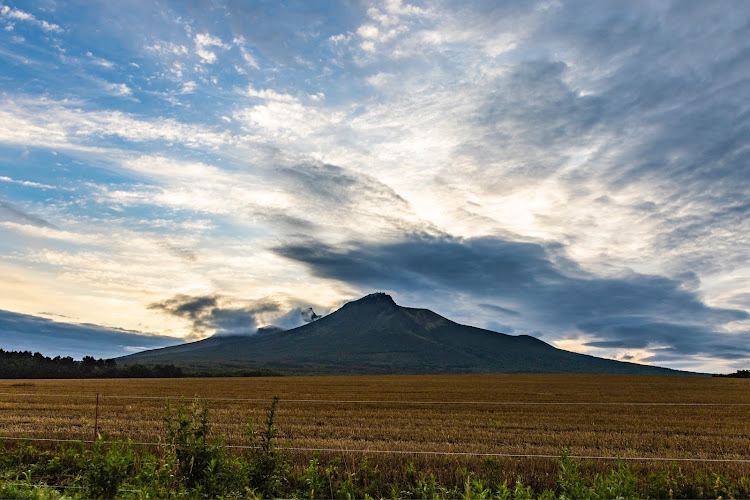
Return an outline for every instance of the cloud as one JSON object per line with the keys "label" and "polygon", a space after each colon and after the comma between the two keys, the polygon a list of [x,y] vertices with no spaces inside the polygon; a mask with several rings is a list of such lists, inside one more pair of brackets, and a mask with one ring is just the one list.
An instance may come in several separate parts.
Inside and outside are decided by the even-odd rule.
{"label": "cloud", "polygon": [[654,321],[650,318],[625,316],[608,318],[601,321],[596,321],[580,324],[578,328],[587,333],[591,333],[604,340],[591,341],[584,344],[591,347],[625,349],[644,349],[649,348],[655,353],[642,360],[649,362],[664,359],[667,355],[684,358],[688,356],[709,354],[713,357],[730,360],[745,358],[750,359],[750,350],[739,336],[728,334],[719,334],[709,327],[698,325],[685,325]]}
{"label": "cloud", "polygon": [[134,352],[132,346],[142,346],[141,349],[153,349],[182,343],[180,339],[169,337],[144,334],[140,332],[87,324],[78,324],[54,321],[36,316],[0,310],[0,345],[7,350],[24,350],[37,351],[49,356],[71,356],[78,359],[88,355],[98,358],[111,358],[125,355]]}
{"label": "cloud", "polygon": [[[105,153],[116,156],[121,151],[104,148],[107,137],[134,143],[157,141],[182,144],[191,147],[216,147],[234,142],[231,134],[198,124],[187,124],[171,118],[149,118],[119,111],[82,109],[83,102],[68,100],[55,100],[25,96],[3,96],[0,114],[0,143],[59,149],[71,149],[86,153]],[[130,91],[128,87],[122,88],[113,83],[115,92],[121,95]]]}
{"label": "cloud", "polygon": [[166,56],[184,56],[188,54],[188,49],[185,45],[177,44],[173,42],[161,41],[157,41],[151,45],[146,46],[145,49],[151,52],[153,52],[163,57]]}
{"label": "cloud", "polygon": [[[315,5],[308,2],[295,0],[291,2],[267,4],[248,2],[226,2],[222,4],[222,18],[227,21],[234,40],[241,41],[264,58],[271,61],[276,65],[297,65],[301,55],[309,55],[310,51],[321,48],[318,42],[338,33],[342,24],[348,25],[361,16],[357,5],[344,3],[336,5]],[[209,2],[197,1],[185,5],[188,15],[196,19],[201,19],[212,6]],[[251,19],[265,21],[247,23]]]}
{"label": "cloud", "polygon": [[29,181],[12,179],[12,178],[5,176],[0,176],[0,181],[10,183],[31,187],[39,188],[44,189],[57,189],[57,187],[51,185]]}
{"label": "cloud", "polygon": [[182,88],[180,91],[181,94],[189,94],[194,93],[197,87],[197,86],[196,82],[192,81],[191,81],[184,83]]}
{"label": "cloud", "polygon": [[189,262],[193,263],[197,261],[197,256],[195,252],[187,248],[181,247],[170,243],[165,241],[161,245],[175,255]]}
{"label": "cloud", "polygon": [[26,224],[42,228],[57,229],[54,225],[43,219],[35,215],[26,212],[4,201],[0,200],[0,220],[2,220],[22,224]]}
{"label": "cloud", "polygon": [[107,89],[112,95],[119,96],[128,96],[132,95],[132,90],[126,84],[120,83],[112,83],[107,85]]}
{"label": "cloud", "polygon": [[265,324],[259,318],[262,314],[279,312],[279,304],[271,301],[256,301],[251,306],[239,307],[232,307],[227,304],[232,301],[218,295],[192,296],[178,294],[170,299],[150,304],[148,309],[160,311],[192,321],[194,333],[202,334],[213,331],[215,335],[248,335],[256,333],[258,326]]}
{"label": "cloud", "polygon": [[294,96],[287,94],[278,93],[272,89],[264,89],[258,90],[250,86],[245,93],[249,97],[254,97],[266,100],[276,101],[293,102],[298,101]]}
{"label": "cloud", "polygon": [[208,49],[214,47],[225,50],[230,49],[229,45],[223,43],[220,38],[211,35],[207,33],[199,33],[194,37],[194,41],[196,48],[196,52],[201,59],[202,62],[209,64],[214,64],[217,60],[216,53]]}
{"label": "cloud", "polygon": [[107,69],[111,69],[115,67],[115,64],[111,61],[98,57],[94,56],[92,52],[88,51],[86,55],[91,62],[96,65]]}
{"label": "cloud", "polygon": [[517,311],[496,305],[492,304],[480,303],[479,307],[486,309],[495,313],[499,313],[503,315],[520,316],[520,313]]}
{"label": "cloud", "polygon": [[391,209],[398,208],[408,211],[408,203],[390,187],[369,175],[337,166],[328,164],[309,163],[290,166],[283,166],[276,169],[283,182],[287,183],[298,193],[303,196],[309,196],[322,200],[327,200],[330,204],[338,206],[352,206],[365,207],[371,204],[382,207],[387,206]]}
{"label": "cloud", "polygon": [[313,240],[278,245],[272,250],[279,255],[305,264],[313,275],[343,282],[361,289],[388,289],[425,297],[452,293],[475,300],[492,299],[512,307],[501,307],[483,303],[482,307],[504,312],[515,311],[528,328],[535,326],[558,335],[573,331],[595,336],[598,340],[588,344],[595,347],[668,347],[676,352],[708,355],[720,357],[727,352],[747,352],[740,337],[722,333],[723,325],[750,318],[745,310],[709,307],[695,292],[683,288],[680,282],[664,277],[630,272],[614,277],[600,277],[587,272],[571,261],[564,258],[559,245],[514,241],[495,237],[463,238],[411,235],[392,243],[373,243],[355,242],[335,247]]}
{"label": "cloud", "polygon": [[309,323],[321,318],[321,316],[315,313],[312,307],[301,310],[300,314],[302,318],[305,323]]}
{"label": "cloud", "polygon": [[0,6],[0,15],[5,18],[10,20],[26,22],[33,24],[41,28],[43,31],[53,33],[63,33],[64,31],[59,25],[38,19],[32,14],[15,8],[11,8],[6,5]]}

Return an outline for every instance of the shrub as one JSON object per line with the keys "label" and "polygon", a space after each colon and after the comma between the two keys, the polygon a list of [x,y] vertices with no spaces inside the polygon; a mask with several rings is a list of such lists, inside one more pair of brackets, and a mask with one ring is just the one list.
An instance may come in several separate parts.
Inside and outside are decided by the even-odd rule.
{"label": "shrub", "polygon": [[575,499],[594,498],[594,493],[590,487],[586,484],[586,480],[580,476],[578,469],[578,464],[570,457],[568,449],[563,449],[559,462],[558,481],[559,495],[561,499]]}
{"label": "shrub", "polygon": [[225,448],[218,439],[209,442],[210,426],[208,420],[208,407],[199,408],[199,402],[197,398],[192,405],[191,413],[187,413],[181,401],[174,416],[167,402],[165,421],[166,425],[168,442],[171,446],[177,463],[177,471],[188,489],[196,489],[202,494],[209,497],[218,495],[220,490],[224,489]]}
{"label": "shrub", "polygon": [[596,474],[593,483],[593,490],[596,497],[610,499],[634,499],[639,497],[637,490],[637,478],[633,473],[630,467],[625,466],[623,462],[619,459],[617,470],[613,469],[607,474]]}
{"label": "shrub", "polygon": [[111,444],[105,452],[105,445],[106,437],[99,437],[94,445],[88,465],[85,472],[84,481],[87,488],[87,495],[92,498],[114,498],[121,484],[128,475],[133,466],[134,456],[129,442]]}
{"label": "shrub", "polygon": [[44,485],[22,484],[4,482],[0,484],[0,498],[7,499],[21,499],[44,500],[56,500],[61,498],[61,494],[57,491]]}
{"label": "shrub", "polygon": [[283,493],[282,485],[288,480],[289,468],[287,457],[276,448],[275,441],[277,431],[275,427],[275,420],[278,397],[274,398],[268,409],[264,425],[260,431],[256,431],[252,419],[248,425],[248,437],[251,449],[248,455],[247,472],[250,488],[263,497],[272,497]]}

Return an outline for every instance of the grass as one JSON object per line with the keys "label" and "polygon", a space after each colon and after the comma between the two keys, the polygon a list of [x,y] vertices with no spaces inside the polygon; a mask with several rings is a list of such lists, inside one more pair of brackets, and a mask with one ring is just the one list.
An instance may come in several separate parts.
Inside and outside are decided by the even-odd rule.
{"label": "grass", "polygon": [[[287,447],[558,455],[566,448],[574,455],[596,456],[743,459],[750,458],[750,421],[747,406],[730,406],[750,404],[750,383],[741,379],[581,375],[459,375],[445,376],[298,377],[272,378],[0,381],[0,429],[1,435],[72,439],[93,439],[95,393],[100,393],[98,430],[114,440],[165,442],[164,414],[167,397],[176,406],[182,398],[205,397],[211,415],[206,443],[219,436],[227,445],[248,445],[248,421],[256,422],[257,440],[273,396],[281,398],[275,409],[275,443],[281,451]],[[418,479],[427,490],[432,483],[449,488],[476,480],[496,488],[504,483],[514,491],[519,483],[538,493],[548,490],[562,493],[559,459],[336,453],[290,452],[284,462],[295,477],[301,477],[317,458],[317,473],[310,472],[310,481],[323,485],[327,468],[343,474],[373,475],[382,484],[413,484]],[[750,474],[749,463],[661,462],[625,462],[643,493],[646,484],[661,484],[661,495],[683,489],[686,484],[700,484],[705,492],[713,474],[735,485]],[[576,472],[591,489],[614,483],[620,470],[617,461],[577,460]],[[621,403],[699,403],[704,406],[625,405]],[[121,399],[114,397],[136,395],[155,399]],[[228,401],[220,398],[244,398],[258,401]],[[330,400],[365,401],[335,403]]]}

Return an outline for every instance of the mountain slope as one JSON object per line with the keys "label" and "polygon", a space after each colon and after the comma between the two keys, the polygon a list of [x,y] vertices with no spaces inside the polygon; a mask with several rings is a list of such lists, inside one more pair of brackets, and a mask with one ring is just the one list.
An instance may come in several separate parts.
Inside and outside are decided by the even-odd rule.
{"label": "mountain slope", "polygon": [[455,323],[429,310],[400,307],[389,296],[379,292],[346,304],[339,310],[312,323],[287,331],[232,337],[213,337],[202,341],[138,353],[117,360],[123,363],[173,363],[190,368],[267,369],[298,374],[413,373],[609,373],[674,374],[682,373],[667,369],[603,359],[560,350],[530,336],[513,336]]}

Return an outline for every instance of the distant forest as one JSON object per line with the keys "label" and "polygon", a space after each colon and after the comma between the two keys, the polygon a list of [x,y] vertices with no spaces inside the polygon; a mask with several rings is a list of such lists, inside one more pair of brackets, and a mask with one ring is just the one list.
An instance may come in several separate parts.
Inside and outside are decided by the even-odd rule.
{"label": "distant forest", "polygon": [[180,368],[173,365],[162,365],[146,366],[137,364],[118,366],[114,359],[96,359],[91,356],[85,356],[81,361],[77,361],[70,357],[47,357],[38,352],[34,353],[27,351],[17,352],[0,349],[0,378],[5,379],[48,378],[169,378],[186,376]]}
{"label": "distant forest", "polygon": [[738,370],[737,372],[730,374],[723,374],[713,375],[716,377],[739,378],[750,378],[750,370]]}

